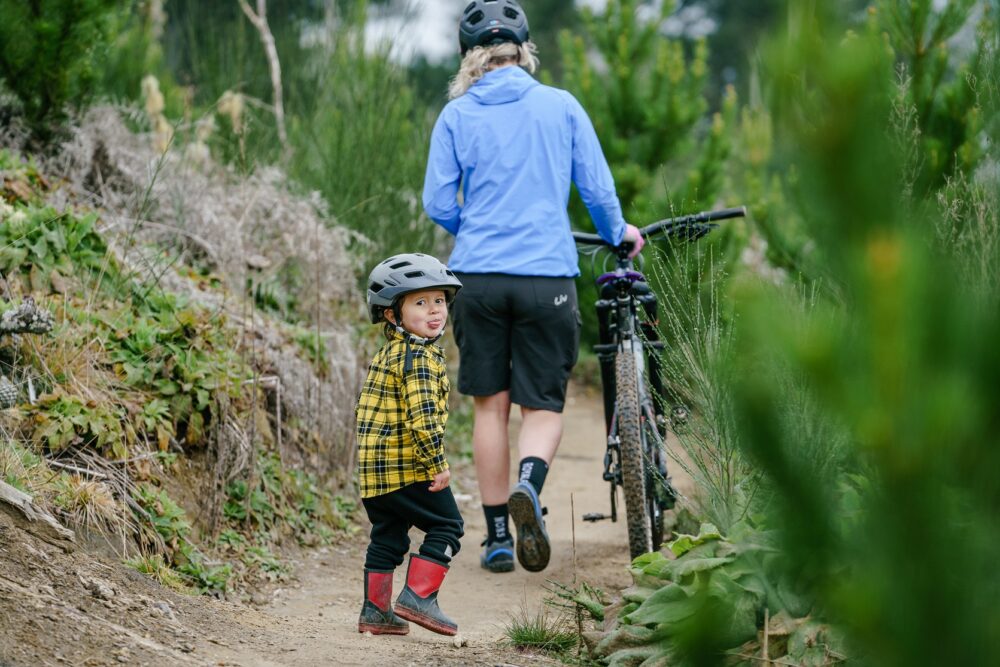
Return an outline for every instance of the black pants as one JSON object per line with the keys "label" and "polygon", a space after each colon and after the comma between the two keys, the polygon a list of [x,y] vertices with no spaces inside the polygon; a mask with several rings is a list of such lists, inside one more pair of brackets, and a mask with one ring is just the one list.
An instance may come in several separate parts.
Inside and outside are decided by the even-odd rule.
{"label": "black pants", "polygon": [[365,569],[380,570],[392,570],[402,564],[410,548],[409,529],[415,526],[426,534],[418,553],[446,565],[460,549],[460,540],[464,533],[464,523],[450,488],[435,492],[428,491],[430,482],[418,482],[384,495],[361,499],[372,526],[365,564]]}

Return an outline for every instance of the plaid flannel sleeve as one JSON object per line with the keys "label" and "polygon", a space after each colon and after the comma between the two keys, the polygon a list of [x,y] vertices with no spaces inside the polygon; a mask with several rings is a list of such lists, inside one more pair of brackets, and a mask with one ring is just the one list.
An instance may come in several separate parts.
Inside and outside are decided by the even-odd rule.
{"label": "plaid flannel sleeve", "polygon": [[444,453],[444,436],[447,417],[442,384],[443,369],[438,369],[434,359],[425,354],[414,354],[412,370],[403,377],[401,396],[407,415],[407,425],[411,432],[414,440],[414,453],[417,463],[433,475],[449,468]]}
{"label": "plaid flannel sleeve", "polygon": [[377,495],[399,488],[405,484],[408,469],[412,467],[412,461],[398,444],[394,434],[405,419],[405,406],[393,399],[395,393],[393,376],[384,362],[384,352],[380,352],[372,364],[357,405],[356,429],[359,447],[358,458],[360,490],[362,497]]}

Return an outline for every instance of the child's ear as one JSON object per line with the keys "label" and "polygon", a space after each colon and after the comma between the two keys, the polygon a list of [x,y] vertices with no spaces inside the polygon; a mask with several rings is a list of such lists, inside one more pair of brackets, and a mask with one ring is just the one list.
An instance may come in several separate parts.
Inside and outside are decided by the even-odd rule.
{"label": "child's ear", "polygon": [[395,325],[397,324],[395,320],[395,315],[392,308],[386,308],[383,313],[386,320],[390,322],[391,324]]}

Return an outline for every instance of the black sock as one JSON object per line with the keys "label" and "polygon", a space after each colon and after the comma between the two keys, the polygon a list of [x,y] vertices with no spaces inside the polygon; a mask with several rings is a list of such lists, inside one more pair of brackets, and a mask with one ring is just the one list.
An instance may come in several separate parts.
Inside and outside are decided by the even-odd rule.
{"label": "black sock", "polygon": [[548,464],[543,460],[537,457],[527,457],[521,460],[520,465],[519,482],[526,481],[530,483],[534,488],[537,494],[541,493],[548,470]]}
{"label": "black sock", "polygon": [[489,544],[500,540],[508,539],[510,535],[508,528],[508,507],[507,502],[499,505],[483,505],[484,512],[488,531],[487,540]]}

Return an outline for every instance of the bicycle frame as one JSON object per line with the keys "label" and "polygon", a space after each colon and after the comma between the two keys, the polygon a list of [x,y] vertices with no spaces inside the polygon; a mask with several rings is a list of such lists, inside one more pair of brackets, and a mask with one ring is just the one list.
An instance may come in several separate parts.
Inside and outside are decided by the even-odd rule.
{"label": "bicycle frame", "polygon": [[[600,361],[613,362],[618,350],[626,345],[635,354],[637,361],[637,371],[642,375],[648,366],[651,371],[649,375],[654,394],[662,396],[662,386],[658,370],[658,360],[654,352],[663,348],[656,326],[658,322],[658,299],[649,287],[642,273],[633,270],[632,260],[627,258],[618,260],[618,266],[614,272],[602,274],[596,281],[601,288],[600,298],[594,303],[598,316],[600,342],[594,347]],[[614,386],[604,387],[604,402],[606,427],[610,432],[614,407]],[[645,313],[645,321],[639,315],[639,305]],[[660,408],[658,403],[655,407],[658,415]]]}
{"label": "bicycle frame", "polygon": [[[594,305],[598,313],[599,341],[594,348],[600,360],[607,439],[603,479],[610,483],[611,521],[617,521],[617,486],[623,486],[620,442],[616,421],[618,417],[615,365],[618,353],[628,351],[634,361],[634,377],[648,380],[637,384],[640,419],[657,430],[660,443],[665,436],[665,423],[662,419],[663,388],[659,372],[658,352],[663,348],[656,327],[658,320],[658,299],[649,287],[642,273],[634,270],[633,262],[623,251],[618,254],[616,269],[597,278],[601,296]],[[656,514],[672,506],[675,495],[667,476],[666,463],[655,443],[645,443],[643,455],[652,474],[667,482],[666,501]],[[647,478],[646,485],[656,484],[657,480]],[[658,517],[651,517],[651,521],[658,522]]]}
{"label": "bicycle frame", "polygon": [[[608,518],[617,522],[617,487],[624,488],[630,548],[633,557],[652,549],[658,549],[663,539],[663,513],[674,506],[678,494],[670,484],[665,457],[667,421],[663,414],[665,394],[660,372],[658,354],[664,345],[658,334],[658,300],[641,273],[636,271],[629,255],[631,243],[613,247],[616,257],[615,270],[598,276],[599,298],[595,303],[599,328],[599,342],[594,348],[600,362],[607,439],[603,477],[610,485],[611,515],[587,514],[583,520],[594,521]],[[640,230],[644,238],[658,231],[693,242],[716,227],[710,221],[746,216],[745,206],[660,221]],[[579,243],[610,246],[596,235],[573,232],[574,239]]]}

